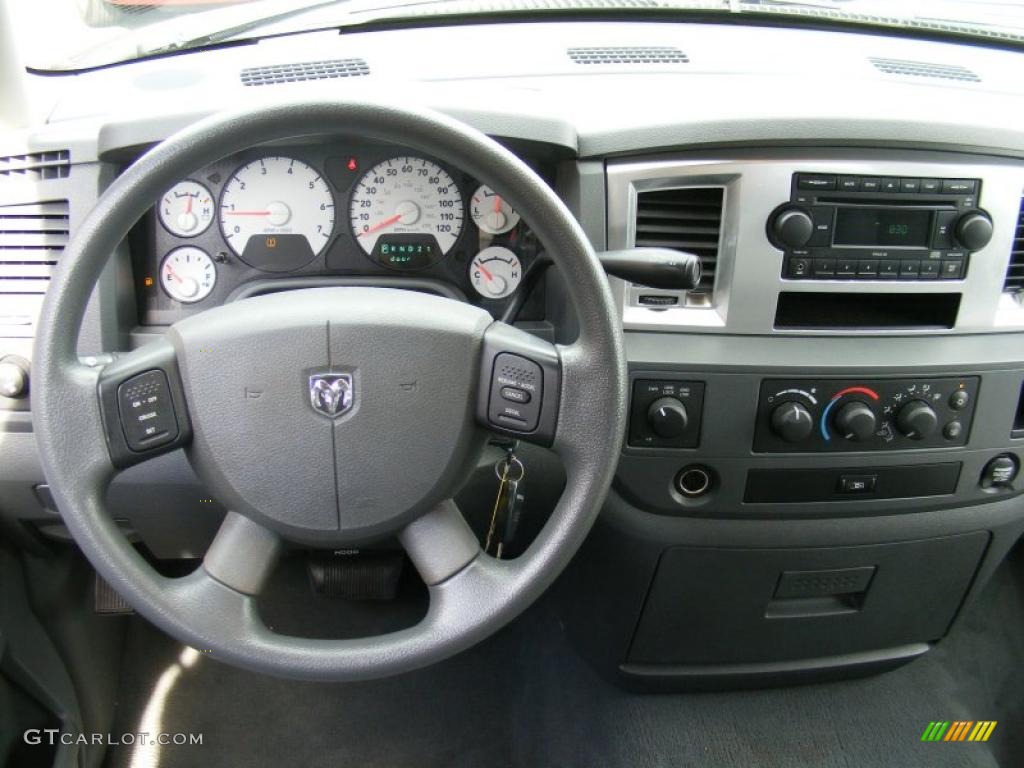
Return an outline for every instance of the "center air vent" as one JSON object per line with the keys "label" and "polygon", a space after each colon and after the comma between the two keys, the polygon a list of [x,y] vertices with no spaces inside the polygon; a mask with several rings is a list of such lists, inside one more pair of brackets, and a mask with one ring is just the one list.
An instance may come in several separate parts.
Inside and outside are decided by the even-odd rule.
{"label": "center air vent", "polygon": [[1004,290],[1016,292],[1024,291],[1024,199],[1022,199],[1015,232],[1010,258],[1005,277]]}
{"label": "center air vent", "polygon": [[67,177],[70,173],[70,153],[66,150],[40,152],[9,156],[0,156],[0,182],[17,180],[40,181]]}
{"label": "center air vent", "polygon": [[890,74],[961,81],[962,82],[980,82],[980,77],[973,72],[961,66],[879,58],[870,58],[869,60],[877,69],[886,74]]}
{"label": "center air vent", "polygon": [[641,192],[637,193],[637,210],[635,243],[636,247],[664,247],[692,253],[700,257],[702,269],[701,291],[709,292],[713,291],[719,246],[724,190],[720,187],[691,187]]}
{"label": "center air vent", "polygon": [[575,63],[583,65],[660,64],[688,64],[689,58],[676,47],[579,47],[567,49],[568,55]]}
{"label": "center air vent", "polygon": [[303,81],[356,77],[370,75],[370,70],[366,61],[361,58],[342,59],[295,63],[242,69],[240,77],[244,86],[261,86]]}
{"label": "center air vent", "polygon": [[0,337],[33,337],[37,317],[53,271],[67,242],[69,214],[67,200],[0,206]]}

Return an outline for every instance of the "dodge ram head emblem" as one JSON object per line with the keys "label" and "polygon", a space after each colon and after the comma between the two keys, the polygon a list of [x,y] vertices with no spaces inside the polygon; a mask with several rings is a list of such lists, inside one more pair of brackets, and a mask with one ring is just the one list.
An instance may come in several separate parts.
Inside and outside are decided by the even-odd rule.
{"label": "dodge ram head emblem", "polygon": [[309,387],[311,403],[314,410],[332,418],[339,416],[350,410],[353,404],[353,379],[351,374],[341,373],[320,373],[309,376]]}

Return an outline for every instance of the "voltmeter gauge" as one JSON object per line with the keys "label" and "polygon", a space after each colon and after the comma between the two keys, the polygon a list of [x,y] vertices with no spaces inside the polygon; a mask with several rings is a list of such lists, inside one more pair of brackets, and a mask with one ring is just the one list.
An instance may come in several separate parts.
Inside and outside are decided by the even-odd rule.
{"label": "voltmeter gauge", "polygon": [[181,237],[193,237],[202,233],[208,228],[214,217],[214,204],[211,194],[202,184],[192,181],[182,181],[175,185],[162,197],[158,208],[160,221],[171,234]]}
{"label": "voltmeter gauge", "polygon": [[486,185],[482,185],[476,191],[471,200],[471,215],[472,219],[479,229],[488,234],[497,235],[511,231],[520,221],[520,216],[504,198]]}
{"label": "voltmeter gauge", "polygon": [[217,273],[215,264],[206,252],[193,246],[185,246],[176,249],[167,254],[161,264],[159,273],[160,283],[164,290],[172,299],[184,303],[195,303],[207,297],[212,291],[216,283]]}
{"label": "voltmeter gauge", "polygon": [[470,267],[470,279],[475,290],[482,296],[489,299],[500,299],[510,296],[518,287],[522,278],[522,270],[519,258],[509,249],[499,246],[491,246],[481,251],[472,261]]}

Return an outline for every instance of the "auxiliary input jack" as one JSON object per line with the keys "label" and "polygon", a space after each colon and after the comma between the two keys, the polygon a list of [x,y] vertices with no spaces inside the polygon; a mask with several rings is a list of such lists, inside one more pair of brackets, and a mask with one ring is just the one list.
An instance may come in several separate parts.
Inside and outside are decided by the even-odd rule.
{"label": "auxiliary input jack", "polygon": [[698,498],[709,492],[712,486],[712,474],[708,468],[698,465],[690,465],[680,470],[675,479],[675,486],[678,492],[689,498]]}

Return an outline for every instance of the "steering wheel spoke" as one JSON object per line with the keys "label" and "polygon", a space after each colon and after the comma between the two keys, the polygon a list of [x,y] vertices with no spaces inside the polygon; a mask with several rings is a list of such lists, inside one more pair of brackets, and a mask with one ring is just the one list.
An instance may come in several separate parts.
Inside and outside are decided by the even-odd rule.
{"label": "steering wheel spoke", "polygon": [[480,380],[478,388],[477,419],[482,425],[495,432],[544,446],[551,446],[555,440],[561,396],[562,362],[557,346],[502,322],[495,322],[486,330],[483,341]]}
{"label": "steering wheel spoke", "polygon": [[101,415],[111,461],[115,467],[122,469],[183,446],[191,437],[192,431],[174,347],[168,340],[162,338],[118,358],[100,371],[97,384]]}
{"label": "steering wheel spoke", "polygon": [[424,582],[431,587],[446,580],[463,569],[477,558],[481,553],[479,542],[460,512],[454,501],[449,499],[442,502],[424,515],[406,526],[399,535],[399,539]]}

